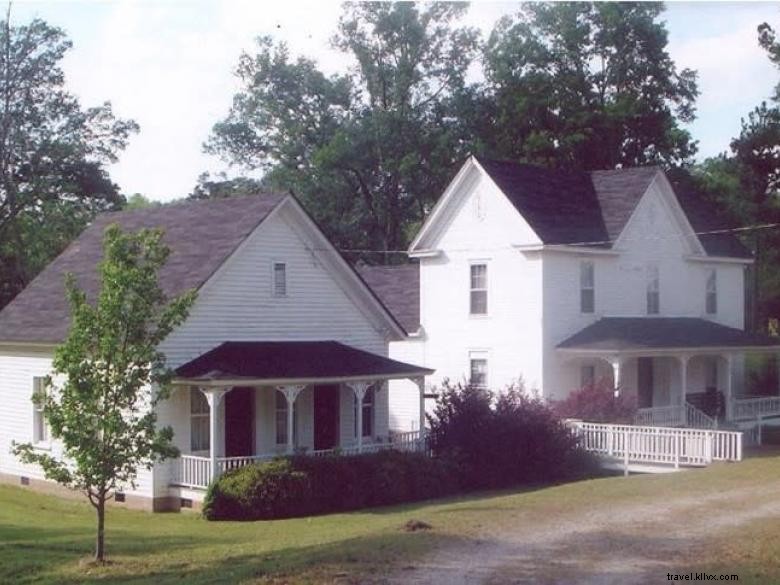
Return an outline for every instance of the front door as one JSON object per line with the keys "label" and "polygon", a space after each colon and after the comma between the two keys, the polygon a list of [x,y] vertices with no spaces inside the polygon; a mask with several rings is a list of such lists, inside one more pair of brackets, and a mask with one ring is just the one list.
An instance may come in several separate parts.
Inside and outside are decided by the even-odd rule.
{"label": "front door", "polygon": [[648,408],[653,406],[653,391],[654,387],[653,366],[653,358],[638,358],[637,363],[638,393],[638,408]]}
{"label": "front door", "polygon": [[254,406],[255,392],[254,388],[242,387],[236,387],[225,395],[225,457],[239,457],[254,455]]}
{"label": "front door", "polygon": [[339,445],[339,426],[340,388],[337,384],[326,386],[315,386],[313,390],[314,400],[314,450],[331,449]]}

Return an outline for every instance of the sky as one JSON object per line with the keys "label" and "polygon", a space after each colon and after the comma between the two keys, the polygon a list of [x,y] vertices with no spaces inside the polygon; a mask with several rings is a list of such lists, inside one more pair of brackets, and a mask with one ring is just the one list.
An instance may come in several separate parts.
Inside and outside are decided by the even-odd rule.
{"label": "sky", "polygon": [[[203,171],[241,174],[217,157],[203,153],[202,147],[214,123],[224,118],[239,87],[233,73],[242,51],[252,52],[256,37],[267,34],[287,42],[292,52],[315,58],[326,73],[343,72],[351,66],[350,61],[329,46],[341,8],[338,1],[186,0],[15,1],[11,19],[19,25],[36,16],[64,29],[74,45],[63,62],[67,86],[87,107],[111,100],[117,115],[136,120],[142,128],[109,171],[124,194],[140,193],[162,202],[189,194]],[[699,159],[728,150],[730,139],[739,133],[740,118],[769,96],[780,76],[757,44],[756,26],[765,21],[780,26],[780,2],[669,2],[664,17],[669,33],[669,53],[679,69],[689,67],[699,72],[698,118],[688,128],[699,143]],[[463,24],[479,27],[486,36],[500,16],[517,12],[519,2],[472,2]]]}

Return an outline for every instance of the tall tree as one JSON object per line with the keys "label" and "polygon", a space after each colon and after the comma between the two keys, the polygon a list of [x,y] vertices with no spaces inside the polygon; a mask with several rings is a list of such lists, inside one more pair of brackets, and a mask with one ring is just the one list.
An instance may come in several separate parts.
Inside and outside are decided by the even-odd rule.
{"label": "tall tree", "polygon": [[349,74],[326,76],[311,59],[291,59],[286,47],[267,38],[259,39],[257,55],[242,55],[237,72],[242,84],[227,118],[215,126],[206,150],[222,155],[227,161],[252,169],[265,169],[269,184],[296,192],[325,226],[330,235],[340,246],[392,250],[404,247],[415,223],[420,221],[450,177],[454,167],[466,154],[468,137],[457,108],[467,89],[466,74],[478,45],[477,31],[454,24],[467,8],[466,4],[442,3],[427,4],[366,2],[346,4],[332,45],[357,63]]}
{"label": "tall tree", "polygon": [[171,442],[173,433],[170,427],[157,429],[154,406],[168,396],[172,372],[165,366],[165,357],[158,349],[159,344],[185,319],[195,298],[194,291],[173,299],[167,299],[158,283],[158,272],[168,259],[169,249],[161,243],[162,231],[145,229],[135,234],[125,234],[114,224],[105,231],[104,256],[99,268],[101,287],[96,303],[91,304],[70,275],[66,281],[72,316],[72,325],[66,341],[57,348],[53,362],[53,375],[47,382],[44,392],[34,395],[35,402],[41,406],[52,436],[63,444],[62,458],[34,448],[32,444],[15,444],[13,450],[24,462],[40,464],[47,478],[86,494],[97,514],[96,561],[104,561],[105,504],[119,488],[134,484],[139,468],[150,468],[155,461],[178,454]]}
{"label": "tall tree", "polygon": [[208,172],[204,172],[198,178],[198,182],[192,192],[188,195],[187,200],[219,199],[228,197],[258,195],[269,190],[269,188],[264,181],[248,177],[240,177],[228,178],[225,173],[220,173],[213,177]]}
{"label": "tall tree", "polygon": [[664,7],[661,3],[595,2],[527,3],[516,16],[501,19],[491,34],[484,52],[486,87],[474,133],[480,137],[480,149],[494,156],[565,168],[600,169],[647,164],[676,165],[689,162],[697,146],[680,124],[694,119],[694,103],[698,93],[695,72],[685,68],[678,72],[666,49],[668,41],[664,23],[659,19]]}
{"label": "tall tree", "polygon": [[63,31],[35,18],[27,25],[13,26],[8,17],[0,25],[0,307],[7,303],[78,233],[98,210],[119,207],[124,200],[107,175],[105,164],[117,161],[117,153],[125,147],[129,136],[139,129],[134,122],[116,118],[109,103],[84,109],[75,97],[67,91],[60,62],[72,45]]}

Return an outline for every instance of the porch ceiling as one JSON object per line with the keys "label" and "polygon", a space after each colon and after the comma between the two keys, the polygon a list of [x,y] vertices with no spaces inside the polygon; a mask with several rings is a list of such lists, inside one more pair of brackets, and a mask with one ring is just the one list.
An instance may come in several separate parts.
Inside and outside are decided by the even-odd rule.
{"label": "porch ceiling", "polygon": [[291,341],[287,342],[226,342],[176,369],[177,382],[208,386],[249,385],[269,385],[325,383],[356,380],[391,379],[421,377],[432,374],[433,370],[397,361],[333,341]]}
{"label": "porch ceiling", "polygon": [[560,352],[578,354],[649,354],[739,352],[780,352],[780,339],[764,335],[754,334],[699,318],[674,317],[642,317],[636,318],[611,317],[600,319],[557,345]]}

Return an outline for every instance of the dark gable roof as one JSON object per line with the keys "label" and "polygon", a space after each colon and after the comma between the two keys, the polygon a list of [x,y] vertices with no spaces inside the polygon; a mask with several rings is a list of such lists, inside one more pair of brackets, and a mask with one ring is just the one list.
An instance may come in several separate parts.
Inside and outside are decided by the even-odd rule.
{"label": "dark gable roof", "polygon": [[[581,172],[556,170],[504,161],[498,161],[477,157],[477,161],[539,236],[545,244],[570,244],[594,241],[596,246],[609,247],[619,236],[644,193],[657,173],[662,171],[659,167],[641,167],[602,171]],[[675,188],[678,199],[694,230],[698,232],[725,227],[718,219],[714,209],[692,193],[682,194]],[[752,255],[732,234],[700,235],[702,245],[708,255],[748,258]]]}
{"label": "dark gable roof", "polygon": [[754,334],[699,318],[632,317],[634,318],[612,317],[601,319],[560,343],[557,347],[563,349],[622,351],[649,349],[706,348],[755,348],[780,346],[780,339],[763,335]]}
{"label": "dark gable roof", "polygon": [[420,288],[419,263],[392,266],[356,266],[357,272],[407,332],[412,333],[419,329],[420,323]]}
{"label": "dark gable roof", "polygon": [[181,378],[195,380],[234,380],[238,379],[279,381],[288,380],[333,379],[384,377],[415,375],[429,375],[432,370],[396,361],[333,341],[299,341],[295,342],[226,342],[178,368],[175,374]]}
{"label": "dark gable roof", "polygon": [[115,222],[127,231],[134,231],[144,228],[161,228],[166,231],[164,240],[171,249],[171,255],[160,275],[160,282],[167,295],[172,296],[202,286],[240,244],[286,196],[279,194],[262,195],[209,201],[187,202],[139,210],[101,214],[65,251],[50,264],[10,303],[0,313],[0,341],[13,342],[58,343],[65,339],[70,323],[69,310],[64,289],[64,279],[67,272],[76,275],[79,286],[86,290],[90,298],[94,298],[99,288],[97,265],[102,257],[102,241],[105,228]]}

